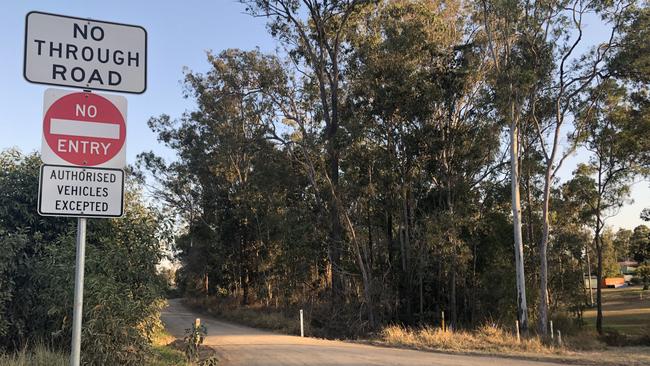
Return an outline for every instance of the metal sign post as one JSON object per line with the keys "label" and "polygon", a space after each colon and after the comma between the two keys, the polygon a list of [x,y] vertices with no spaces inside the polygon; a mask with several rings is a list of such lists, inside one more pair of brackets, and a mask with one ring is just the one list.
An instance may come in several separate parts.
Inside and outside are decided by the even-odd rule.
{"label": "metal sign post", "polygon": [[83,309],[83,291],[84,277],[85,255],[86,229],[86,218],[81,218],[78,218],[77,228],[76,245],[75,283],[74,295],[73,316],[72,341],[72,345],[70,363],[71,366],[79,366],[80,362],[81,332]]}
{"label": "metal sign post", "polygon": [[122,96],[91,94],[91,89],[140,94],[147,89],[147,33],[144,27],[33,11],[26,14],[25,27],[23,75],[27,81],[39,84],[67,86],[85,89],[81,92],[48,89],[45,93],[41,157],[42,163],[39,182],[38,211],[40,215],[77,217],[76,255],[71,354],[70,366],[80,366],[86,231],[87,217],[101,218],[122,217],[124,210],[124,179],[127,101]]}

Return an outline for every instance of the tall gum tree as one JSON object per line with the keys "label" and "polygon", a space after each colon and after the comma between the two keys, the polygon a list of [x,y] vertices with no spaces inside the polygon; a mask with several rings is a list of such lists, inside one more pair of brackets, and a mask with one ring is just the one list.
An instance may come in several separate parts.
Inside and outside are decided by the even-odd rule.
{"label": "tall gum tree", "polygon": [[[401,309],[410,321],[414,299],[419,299],[419,317],[423,318],[427,305],[442,300],[452,326],[457,326],[460,291],[456,290],[463,281],[462,271],[469,267],[472,256],[465,232],[472,230],[470,221],[476,217],[478,186],[500,166],[498,156],[500,134],[486,104],[489,87],[487,77],[489,66],[483,40],[467,28],[472,28],[470,11],[461,1],[389,1],[359,17],[352,39],[353,55],[349,70],[351,87],[348,109],[354,111],[355,144],[362,144],[380,163],[390,166],[378,169],[377,179],[383,187],[387,203],[380,204],[398,221],[399,250],[395,250],[399,272],[398,296],[406,298]],[[424,281],[432,275],[425,270],[438,260],[445,274],[444,285],[437,291],[441,299],[425,299]],[[389,242],[392,235],[392,218],[385,225]]]}
{"label": "tall gum tree", "polygon": [[[340,264],[345,236],[342,214],[345,208],[340,207],[341,201],[337,196],[339,191],[340,161],[341,147],[338,135],[341,124],[341,105],[343,80],[345,35],[350,17],[371,1],[363,0],[331,1],[323,0],[240,0],[251,15],[269,18],[268,26],[270,31],[286,48],[290,57],[298,68],[304,66],[310,70],[316,87],[324,126],[323,133],[326,144],[326,172],[330,195],[328,202],[329,219],[328,252],[329,262],[331,266],[331,286],[335,296],[341,296],[343,292],[343,282],[340,276],[341,269]],[[364,275],[364,282],[368,280],[368,276]]]}
{"label": "tall gum tree", "polygon": [[[529,120],[536,135],[542,156],[542,165],[544,172],[542,206],[542,236],[538,247],[539,253],[539,298],[538,331],[545,336],[548,332],[548,265],[547,252],[551,235],[550,206],[552,187],[555,182],[558,171],[566,159],[573,153],[584,137],[584,127],[579,124],[575,117],[580,112],[579,108],[589,108],[580,102],[584,96],[583,91],[599,81],[601,73],[605,67],[605,58],[612,52],[615,36],[619,31],[621,20],[620,16],[630,3],[624,2],[603,3],[592,1],[570,0],[527,3],[522,5],[522,15],[516,21],[519,32],[517,50],[530,57],[546,56],[549,61],[541,73],[532,74],[530,94],[524,105],[531,111]],[[587,13],[598,13],[611,28],[608,38],[604,42],[582,54],[577,50],[587,42],[583,36],[585,24],[584,19]],[[563,141],[561,134],[568,132],[568,141]],[[510,147],[518,145],[513,142]],[[561,146],[567,142],[566,148]]]}
{"label": "tall gum tree", "polygon": [[594,217],[594,245],[597,256],[597,292],[596,296],[597,310],[596,328],[599,333],[603,333],[602,288],[602,280],[604,272],[604,253],[607,248],[603,239],[603,230],[605,229],[606,219],[617,213],[629,196],[631,184],[639,175],[648,175],[648,168],[643,166],[643,158],[648,148],[647,138],[650,133],[650,119],[648,118],[647,103],[629,98],[628,93],[629,89],[619,85],[614,79],[609,79],[590,92],[589,103],[593,103],[583,117],[587,134],[585,146],[591,155],[588,163],[580,167],[578,174],[593,177],[594,199],[588,201],[592,203],[592,213]]}
{"label": "tall gum tree", "polygon": [[477,19],[482,25],[492,62],[493,87],[495,91],[495,102],[498,115],[502,118],[509,131],[511,206],[513,225],[515,270],[517,289],[517,317],[522,333],[527,334],[528,330],[528,312],[524,263],[524,245],[522,235],[522,218],[520,184],[520,129],[522,109],[528,98],[530,83],[520,83],[522,74],[530,72],[530,68],[520,64],[518,60],[522,59],[519,46],[524,35],[527,10],[525,4],[517,2],[503,2],[483,0],[477,10]]}

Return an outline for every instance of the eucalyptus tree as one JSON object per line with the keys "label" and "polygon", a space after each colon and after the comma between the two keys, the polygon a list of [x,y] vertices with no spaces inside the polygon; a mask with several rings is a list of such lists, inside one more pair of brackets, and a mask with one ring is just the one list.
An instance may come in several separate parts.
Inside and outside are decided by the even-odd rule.
{"label": "eucalyptus tree", "polygon": [[471,14],[462,2],[448,1],[386,2],[360,16],[351,38],[353,53],[349,69],[351,93],[347,103],[356,127],[353,141],[369,150],[382,164],[375,174],[383,201],[375,203],[382,206],[387,216],[382,222],[389,244],[389,259],[393,250],[393,223],[397,223],[398,243],[395,257],[400,271],[400,295],[405,297],[406,313],[410,317],[415,278],[419,282],[420,314],[424,312],[423,270],[434,261],[430,258],[437,249],[446,248],[441,270],[448,274],[448,282],[442,285],[449,295],[445,305],[453,325],[457,322],[457,286],[460,268],[465,268],[467,246],[462,233],[470,226],[469,219],[475,214],[478,185],[494,172],[499,148],[499,133],[486,102],[488,92],[486,48],[471,30]]}
{"label": "eucalyptus tree", "polygon": [[[541,24],[552,31],[543,38],[554,56],[555,63],[550,72],[551,78],[547,86],[545,99],[550,102],[552,115],[532,119],[539,139],[544,159],[545,174],[542,210],[543,232],[539,247],[540,271],[540,290],[539,329],[542,334],[547,334],[548,306],[548,273],[547,254],[551,231],[550,210],[551,190],[559,170],[565,161],[584,140],[586,127],[579,115],[586,113],[593,107],[593,103],[583,103],[585,90],[602,82],[607,70],[607,60],[613,53],[625,19],[625,13],[633,2],[627,1],[618,1],[602,3],[573,0],[547,3],[541,10],[548,15]],[[585,16],[589,13],[599,14],[603,20],[610,28],[608,39],[580,55],[576,49],[585,45]],[[561,135],[573,120],[573,128],[569,129],[568,147],[563,149]]]}
{"label": "eucalyptus tree", "polygon": [[[265,199],[273,199],[274,180],[267,180],[269,191],[262,195],[256,179],[265,179],[256,172],[278,160],[274,157],[280,153],[267,138],[269,121],[275,117],[273,103],[264,91],[284,84],[284,68],[275,57],[262,55],[259,51],[226,50],[217,55],[207,55],[212,68],[205,74],[190,72],[186,74],[186,94],[197,100],[198,110],[186,114],[177,121],[165,116],[150,119],[149,125],[159,135],[159,140],[175,150],[178,160],[167,167],[161,159],[151,154],[143,154],[141,161],[160,179],[161,187],[156,194],[184,215],[189,225],[188,240],[179,242],[188,263],[186,270],[191,268],[203,277],[205,292],[209,290],[208,273],[226,274],[241,294],[243,303],[248,299],[250,278],[256,266],[251,261],[258,257],[251,254],[260,252],[260,226],[268,212]],[[219,252],[224,252],[234,257],[230,263]],[[286,167],[278,167],[287,174]]]}
{"label": "eucalyptus tree", "polygon": [[[514,32],[520,54],[526,55],[530,58],[541,60],[537,67],[527,69],[537,71],[520,74],[517,80],[525,83],[528,79],[527,88],[527,98],[521,105],[530,112],[527,121],[536,135],[542,157],[542,165],[544,172],[542,207],[542,235],[539,245],[539,260],[540,300],[538,321],[540,334],[547,334],[548,304],[548,265],[547,254],[551,231],[550,206],[552,188],[558,171],[567,157],[575,150],[581,141],[583,128],[576,124],[569,131],[568,147],[562,151],[561,132],[567,130],[567,125],[576,120],[575,115],[580,112],[574,108],[583,96],[582,92],[597,82],[600,74],[605,67],[605,59],[611,51],[615,36],[619,31],[622,13],[627,5],[622,3],[603,4],[575,0],[526,3],[521,5],[520,17],[515,17],[513,26],[519,33]],[[577,49],[585,43],[583,35],[584,27],[583,16],[590,12],[597,12],[612,25],[612,30],[607,41],[582,55],[577,54]],[[515,115],[514,110],[514,105],[511,109],[511,115]],[[513,142],[510,147],[518,145]]]}
{"label": "eucalyptus tree", "polygon": [[[342,214],[346,209],[338,196],[339,186],[341,145],[339,129],[341,125],[341,101],[344,95],[345,37],[350,19],[366,4],[371,2],[367,0],[301,0],[239,0],[247,6],[247,11],[254,16],[268,17],[268,26],[270,33],[280,41],[298,70],[309,73],[316,91],[318,105],[315,106],[324,125],[322,132],[326,143],[326,162],[325,173],[330,190],[328,201],[329,226],[328,239],[328,254],[332,277],[330,282],[335,295],[340,296],[343,290],[343,283],[340,277],[340,263],[345,237],[345,231]],[[367,274],[363,270],[366,283],[368,281]]]}
{"label": "eucalyptus tree", "polygon": [[641,162],[644,151],[644,141],[650,128],[650,121],[645,117],[645,113],[627,99],[628,91],[613,79],[609,79],[591,91],[590,106],[583,115],[579,116],[585,125],[586,135],[585,147],[591,154],[588,164],[581,166],[577,174],[593,177],[594,191],[591,210],[594,217],[594,244],[597,256],[597,331],[602,334],[602,298],[603,254],[606,247],[603,243],[602,233],[605,228],[606,219],[617,213],[630,193],[630,186],[638,175],[647,174]]}
{"label": "eucalyptus tree", "polygon": [[551,62],[549,52],[540,44],[539,35],[541,14],[538,10],[538,2],[506,2],[483,0],[476,5],[477,20],[481,25],[492,62],[491,80],[494,93],[495,112],[503,121],[509,132],[511,206],[513,221],[514,246],[517,290],[517,315],[521,330],[525,335],[528,331],[528,309],[526,291],[526,279],[524,267],[524,245],[522,235],[522,216],[520,186],[520,157],[522,117],[536,93],[536,88],[547,76],[548,66]]}
{"label": "eucalyptus tree", "polygon": [[640,263],[644,262],[650,259],[650,228],[645,225],[640,225],[634,228],[633,233],[630,239],[630,250],[632,258]]}

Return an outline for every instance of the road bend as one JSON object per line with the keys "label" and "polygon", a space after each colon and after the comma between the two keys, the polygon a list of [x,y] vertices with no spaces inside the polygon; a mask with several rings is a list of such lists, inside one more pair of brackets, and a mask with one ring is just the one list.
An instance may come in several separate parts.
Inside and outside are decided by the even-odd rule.
{"label": "road bend", "polygon": [[446,354],[366,345],[346,342],[282,335],[222,321],[193,311],[182,304],[179,299],[169,300],[169,306],[162,312],[162,318],[168,332],[177,338],[183,339],[185,329],[191,326],[196,318],[201,318],[201,323],[207,327],[208,335],[203,344],[213,348],[224,366],[378,366],[382,365],[417,366],[557,366],[561,364],[507,358]]}

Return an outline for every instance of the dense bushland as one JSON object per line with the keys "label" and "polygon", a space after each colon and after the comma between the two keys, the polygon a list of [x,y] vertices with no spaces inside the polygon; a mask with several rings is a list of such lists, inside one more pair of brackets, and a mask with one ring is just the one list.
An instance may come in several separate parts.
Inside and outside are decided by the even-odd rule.
{"label": "dense bushland", "polygon": [[[70,343],[73,301],[76,226],[74,219],[41,217],[36,211],[40,158],[36,154],[24,155],[15,150],[0,151],[0,263],[0,348],[6,351],[20,350],[39,341],[65,351]],[[153,331],[159,327],[159,311],[162,305],[163,280],[157,275],[156,266],[161,257],[160,242],[163,225],[159,215],[142,201],[135,182],[130,182],[124,217],[120,219],[88,220],[86,256],[82,348],[83,362],[91,365],[126,364],[138,365],[147,356]]]}
{"label": "dense bushland", "polygon": [[[248,13],[268,18],[268,28],[284,51],[277,54],[231,49],[208,54],[208,71],[185,73],[185,96],[196,101],[196,108],[175,119],[164,114],[148,121],[161,142],[177,153],[169,163],[151,152],[140,155],[140,167],[151,174],[156,198],[167,204],[184,224],[175,242],[183,265],[177,276],[179,288],[188,296],[221,296],[224,302],[284,310],[307,309],[311,326],[333,336],[365,334],[387,324],[440,324],[443,310],[451,328],[476,327],[489,320],[511,324],[518,318],[525,334],[528,315],[539,324],[538,333],[547,333],[547,320],[567,312],[578,325],[588,297],[581,280],[586,272],[601,276],[613,254],[604,221],[626,201],[632,179],[647,174],[650,150],[647,85],[647,53],[637,51],[647,36],[648,8],[633,1],[612,2],[552,1],[548,2],[370,1],[342,1],[244,0]],[[585,44],[583,14],[597,13],[613,33],[599,45]],[[579,148],[588,159],[571,174],[559,176],[560,169]]]}

